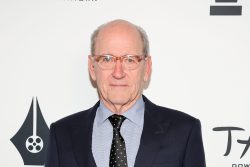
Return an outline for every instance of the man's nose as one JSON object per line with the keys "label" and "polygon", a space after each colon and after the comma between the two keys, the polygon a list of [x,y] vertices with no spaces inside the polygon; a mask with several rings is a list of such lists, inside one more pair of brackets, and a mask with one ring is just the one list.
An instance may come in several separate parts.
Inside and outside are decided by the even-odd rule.
{"label": "man's nose", "polygon": [[121,64],[121,60],[117,60],[115,64],[115,66],[113,70],[112,76],[117,79],[123,79],[121,78],[125,77],[125,75],[122,63]]}

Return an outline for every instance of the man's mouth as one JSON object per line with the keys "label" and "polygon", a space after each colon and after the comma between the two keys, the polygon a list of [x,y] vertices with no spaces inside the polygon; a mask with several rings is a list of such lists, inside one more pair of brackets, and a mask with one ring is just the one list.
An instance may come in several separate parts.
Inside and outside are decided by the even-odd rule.
{"label": "man's mouth", "polygon": [[115,87],[125,87],[129,85],[125,84],[110,84],[110,86]]}

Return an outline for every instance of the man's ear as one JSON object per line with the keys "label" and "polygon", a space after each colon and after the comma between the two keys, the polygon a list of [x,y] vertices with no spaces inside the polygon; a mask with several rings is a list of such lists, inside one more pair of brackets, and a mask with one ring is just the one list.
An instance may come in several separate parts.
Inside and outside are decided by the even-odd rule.
{"label": "man's ear", "polygon": [[89,73],[91,77],[92,80],[95,81],[96,81],[95,68],[94,59],[90,54],[88,57],[88,67]]}
{"label": "man's ear", "polygon": [[152,69],[152,63],[151,56],[147,56],[145,64],[145,68],[144,79],[145,82],[149,81],[151,75]]}

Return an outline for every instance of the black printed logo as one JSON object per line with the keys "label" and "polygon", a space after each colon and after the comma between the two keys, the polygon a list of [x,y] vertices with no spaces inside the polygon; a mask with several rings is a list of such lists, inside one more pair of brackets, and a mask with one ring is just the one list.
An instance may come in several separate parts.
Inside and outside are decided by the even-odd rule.
{"label": "black printed logo", "polygon": [[32,101],[28,114],[23,124],[19,130],[11,139],[11,141],[15,146],[19,152],[22,157],[25,166],[26,165],[44,165],[46,149],[48,140],[49,130],[49,129],[42,115],[37,98],[33,98]]}
{"label": "black printed logo", "polygon": [[[228,133],[227,138],[227,146],[226,151],[224,155],[224,156],[228,156],[231,150],[232,144],[232,132],[235,131],[244,131],[244,129],[239,127],[232,127],[228,126],[230,127],[217,127],[213,128],[213,131],[222,131],[222,132],[224,131]],[[246,145],[245,146],[245,147],[240,157],[241,158],[246,154],[250,146],[250,136],[249,138],[245,140],[241,140],[239,139],[236,141],[240,144]]]}
{"label": "black printed logo", "polygon": [[214,5],[210,6],[210,15],[242,15],[242,6],[238,5],[228,5],[228,3],[236,4],[237,2],[237,0],[215,0],[216,4],[221,4],[219,5]]}

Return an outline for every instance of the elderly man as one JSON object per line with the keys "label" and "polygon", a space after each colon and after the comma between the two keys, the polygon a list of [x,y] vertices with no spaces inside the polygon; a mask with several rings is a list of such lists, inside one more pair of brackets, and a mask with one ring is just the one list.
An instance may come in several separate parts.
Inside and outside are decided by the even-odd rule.
{"label": "elderly man", "polygon": [[62,119],[51,125],[50,136],[50,140],[45,167],[51,167],[136,167],[205,167],[205,159],[201,134],[200,121],[182,112],[155,105],[145,97],[142,93],[150,78],[151,72],[151,58],[149,55],[149,49],[147,35],[141,28],[129,22],[122,20],[115,20],[100,26],[93,34],[91,40],[91,54],[88,59],[89,67],[89,73],[93,82],[96,84],[100,101],[96,103],[93,107],[85,111],[80,112]]}

